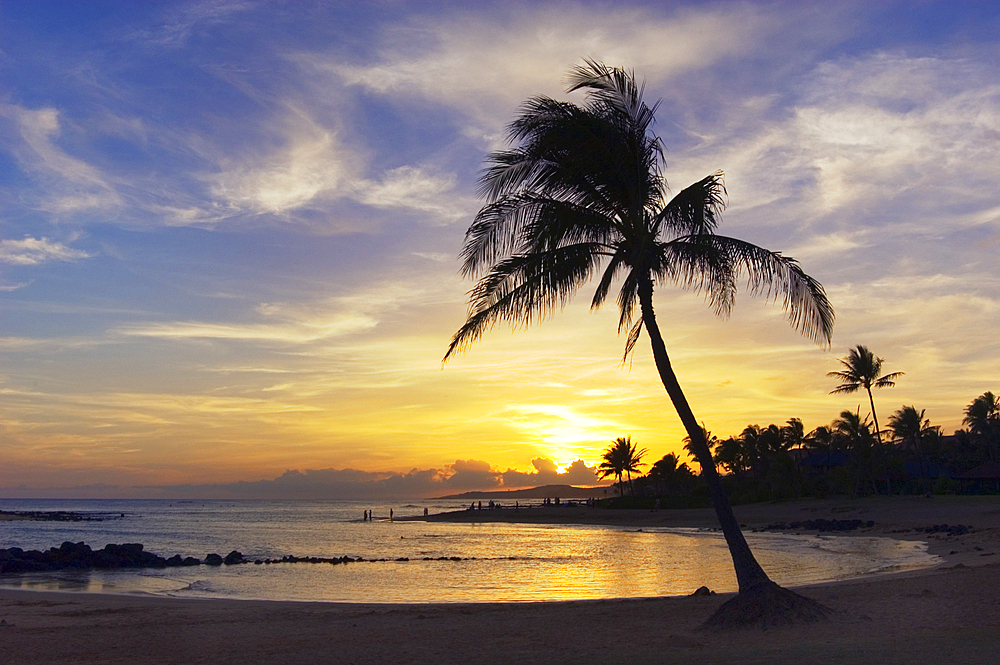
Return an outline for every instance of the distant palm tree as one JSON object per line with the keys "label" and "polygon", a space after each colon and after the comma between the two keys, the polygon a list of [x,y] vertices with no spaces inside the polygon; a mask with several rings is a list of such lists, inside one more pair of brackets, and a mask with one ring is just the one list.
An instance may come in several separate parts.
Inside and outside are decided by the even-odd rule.
{"label": "distant palm tree", "polygon": [[[714,453],[717,447],[720,443],[719,439],[707,429],[703,422],[701,425],[701,430],[708,448],[714,458]],[[693,457],[697,458],[692,448],[692,441],[690,436],[685,436],[682,440],[684,450]]]}
{"label": "distant palm tree", "polygon": [[876,356],[865,346],[859,345],[855,348],[850,350],[847,358],[840,360],[845,369],[828,373],[828,376],[835,377],[844,382],[829,394],[853,393],[862,388],[866,390],[869,397],[872,417],[874,423],[876,440],[881,444],[881,437],[871,388],[893,387],[897,377],[902,376],[905,372],[896,372],[880,376],[884,359]]}
{"label": "distant palm tree", "polygon": [[668,488],[694,476],[686,463],[680,462],[678,456],[673,453],[668,453],[652,465],[647,476],[656,483],[661,494],[665,493]]}
{"label": "distant palm tree", "polygon": [[745,476],[751,465],[741,438],[737,437],[730,437],[718,442],[714,449],[713,456],[713,461],[737,478]]}
{"label": "distant palm tree", "polygon": [[[776,589],[750,551],[717,475],[707,442],[673,371],[653,309],[653,288],[670,283],[702,293],[719,316],[731,311],[739,278],[745,278],[750,292],[780,298],[794,326],[820,340],[830,341],[834,315],[821,285],[802,271],[797,261],[746,242],[716,234],[725,191],[720,172],[707,176],[668,200],[661,141],[651,131],[655,108],[642,101],[643,90],[630,72],[590,61],[572,71],[570,89],[588,93],[583,106],[539,96],[526,101],[508,131],[515,148],[494,153],[480,180],[481,192],[488,200],[468,230],[462,252],[464,274],[481,277],[471,292],[469,319],[453,337],[444,359],[475,341],[497,322],[528,323],[567,303],[578,288],[595,277],[598,281],[591,307],[602,306],[614,286],[618,286],[619,331],[626,331],[625,358],[630,354],[644,329],[648,333],[660,378],[691,440],[732,557],[741,593],[757,588],[764,594]],[[766,611],[776,603],[756,603]]]}
{"label": "distant palm tree", "polygon": [[982,395],[974,399],[965,410],[964,424],[968,425],[972,434],[986,445],[990,457],[993,461],[997,461],[997,447],[1000,443],[1000,399],[991,392],[987,391]]}
{"label": "distant palm tree", "polygon": [[862,418],[859,410],[855,412],[847,410],[842,411],[839,417],[833,421],[831,428],[835,439],[843,449],[847,450],[852,459],[857,470],[854,494],[858,494],[859,485],[870,483],[873,491],[877,491],[875,485],[875,464],[872,452],[873,444],[876,440],[871,430],[871,425],[866,417]]}
{"label": "distant palm tree", "polygon": [[835,437],[839,438],[846,448],[856,447],[860,445],[869,445],[874,437],[869,420],[860,416],[860,410],[853,412],[844,409],[831,425]]}
{"label": "distant palm tree", "polygon": [[609,477],[614,476],[618,486],[619,496],[624,496],[623,483],[623,477],[625,464],[619,450],[616,447],[612,446],[605,450],[602,456],[602,460],[598,467],[598,478],[602,480]]}
{"label": "distant palm tree", "polygon": [[599,466],[603,478],[607,477],[614,473],[618,479],[620,494],[621,492],[621,477],[623,473],[627,475],[630,490],[630,494],[634,495],[634,488],[631,473],[640,472],[640,468],[646,464],[641,461],[647,452],[646,449],[638,449],[637,445],[631,442],[630,436],[626,437],[618,437],[606,451],[602,457],[603,461]]}
{"label": "distant palm tree", "polygon": [[889,417],[889,427],[896,441],[905,446],[910,448],[916,456],[920,467],[921,475],[925,476],[925,468],[922,442],[927,438],[938,434],[940,428],[930,425],[930,421],[925,418],[925,410],[917,411],[914,406],[904,406],[903,406]]}
{"label": "distant palm tree", "polygon": [[803,422],[798,418],[790,418],[786,423],[786,425],[781,427],[781,435],[787,450],[802,447],[805,443],[805,432]]}

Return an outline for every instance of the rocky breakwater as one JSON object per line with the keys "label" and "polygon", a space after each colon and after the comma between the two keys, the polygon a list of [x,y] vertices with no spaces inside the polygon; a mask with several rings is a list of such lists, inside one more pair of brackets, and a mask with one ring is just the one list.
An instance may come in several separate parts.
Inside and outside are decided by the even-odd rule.
{"label": "rocky breakwater", "polygon": [[[54,547],[44,551],[26,550],[16,547],[0,550],[0,574],[15,573],[47,572],[68,569],[102,569],[161,568],[204,565],[213,566],[249,564],[315,563],[338,564],[366,561],[363,557],[299,557],[288,555],[275,559],[248,559],[240,552],[234,550],[224,557],[216,553],[208,554],[204,560],[177,555],[167,558],[144,550],[144,546],[138,543],[122,544],[107,544],[102,550],[94,550],[84,542],[64,542],[59,548]],[[395,561],[409,561],[405,556]],[[370,561],[386,561],[386,559],[375,559]]]}
{"label": "rocky breakwater", "polygon": [[[409,562],[409,557],[366,559],[362,557],[343,556],[339,557],[302,557],[287,555],[280,558],[248,559],[241,552],[234,550],[224,557],[216,553],[208,554],[204,560],[177,555],[167,558],[145,551],[143,544],[109,544],[100,550],[94,550],[84,542],[64,542],[60,547],[42,551],[17,548],[0,549],[0,574],[42,572],[73,569],[161,568],[204,565],[213,566],[248,564],[274,564],[317,563],[334,565],[361,562]],[[460,561],[467,560],[457,556],[443,557],[424,557],[424,561]]]}
{"label": "rocky breakwater", "polygon": [[192,557],[183,557],[177,555],[167,558],[145,551],[143,545],[138,543],[108,544],[102,549],[94,550],[83,542],[76,543],[64,542],[61,546],[44,551],[26,550],[16,547],[0,550],[0,573],[44,572],[66,569],[159,568],[200,565],[202,560]]}

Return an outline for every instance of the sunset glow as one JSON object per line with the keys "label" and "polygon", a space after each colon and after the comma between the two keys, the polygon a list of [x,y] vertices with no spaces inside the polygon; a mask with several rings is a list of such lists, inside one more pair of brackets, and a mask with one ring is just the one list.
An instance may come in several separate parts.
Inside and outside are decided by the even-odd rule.
{"label": "sunset glow", "polygon": [[523,329],[495,328],[471,349],[441,365],[450,337],[464,323],[470,281],[459,275],[458,250],[480,204],[475,185],[485,154],[504,146],[505,126],[532,94],[579,100],[564,92],[566,71],[586,57],[635,70],[651,102],[662,98],[654,128],[668,150],[666,176],[673,191],[723,169],[729,198],[719,231],[792,256],[825,287],[837,314],[832,347],[818,346],[790,328],[779,305],[741,294],[730,319],[718,320],[699,295],[663,287],[653,297],[675,368],[697,418],[719,437],[798,416],[808,431],[864,404],[857,396],[832,395],[829,376],[849,347],[864,343],[905,377],[876,395],[880,415],[912,403],[947,433],[961,426],[962,408],[986,390],[1000,391],[1000,187],[1000,74],[996,58],[1000,11],[989,3],[840,3],[822,9],[790,3],[469,4],[261,3],[223,2],[8,2],[0,11],[0,198],[0,493],[6,496],[118,496],[227,495],[227,483],[315,478],[335,488],[386,481],[418,496],[550,483],[594,483],[588,471],[615,437],[629,436],[648,452],[647,463],[682,449],[683,430],[656,375],[645,336],[625,364],[616,308],[590,311],[591,287],[549,319]]}

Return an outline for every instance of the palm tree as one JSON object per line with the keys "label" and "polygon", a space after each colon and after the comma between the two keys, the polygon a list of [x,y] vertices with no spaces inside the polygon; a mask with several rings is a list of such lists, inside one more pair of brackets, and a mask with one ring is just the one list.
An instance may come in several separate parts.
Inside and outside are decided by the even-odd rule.
{"label": "palm tree", "polygon": [[905,372],[896,372],[880,376],[884,359],[875,356],[866,346],[860,345],[850,350],[847,358],[839,360],[845,368],[839,371],[829,372],[828,376],[839,378],[843,383],[829,394],[853,393],[863,387],[867,392],[870,401],[872,418],[874,423],[876,438],[881,445],[882,441],[873,399],[872,388],[893,387],[897,377],[902,376]]}
{"label": "palm tree", "polygon": [[599,474],[598,478],[602,480],[614,475],[618,486],[619,496],[624,496],[623,485],[624,462],[617,447],[611,446],[603,453],[601,462],[598,467]]}
{"label": "palm tree", "polygon": [[667,453],[659,460],[652,465],[647,476],[656,483],[659,489],[660,494],[666,493],[668,487],[672,487],[693,477],[693,475],[686,463],[680,462],[678,456],[673,453]]}
{"label": "palm tree", "polygon": [[929,419],[925,419],[925,410],[917,411],[914,406],[904,406],[903,406],[889,417],[889,428],[892,432],[895,439],[903,445],[909,447],[916,455],[922,476],[924,476],[925,468],[922,443],[926,438],[937,435],[940,428],[935,426],[931,426]]}
{"label": "palm tree", "polygon": [[801,419],[793,417],[786,421],[786,425],[781,427],[781,435],[784,442],[786,451],[795,448],[801,448],[804,444],[806,440],[804,426]]}
{"label": "palm tree", "polygon": [[986,445],[990,459],[996,461],[996,448],[1000,441],[1000,399],[991,392],[987,391],[982,395],[974,399],[965,410],[965,416],[962,423],[968,425],[972,434]]}
{"label": "palm tree", "polygon": [[650,131],[656,105],[647,106],[631,72],[589,61],[571,71],[569,91],[585,90],[587,103],[580,105],[538,96],[527,101],[508,129],[513,148],[492,154],[480,180],[480,192],[488,199],[468,230],[462,252],[464,275],[480,277],[470,294],[470,316],[453,338],[444,359],[474,342],[497,322],[528,323],[567,303],[578,288],[596,277],[598,283],[591,304],[596,309],[607,300],[613,285],[621,285],[616,298],[619,311],[619,332],[626,331],[625,358],[631,353],[643,330],[648,333],[659,376],[690,438],[732,555],[741,596],[749,590],[779,588],[769,580],[748,547],[715,470],[708,444],[674,373],[654,314],[653,295],[656,286],[672,284],[702,292],[717,314],[726,316],[732,308],[739,278],[745,277],[750,292],[781,299],[793,326],[818,339],[830,341],[834,315],[821,285],[805,273],[795,260],[743,241],[716,234],[725,192],[721,172],[709,175],[668,200],[666,183],[661,174],[664,153],[660,139]]}
{"label": "palm tree", "polygon": [[833,453],[834,437],[831,427],[825,426],[819,426],[805,436],[804,441],[805,445],[811,450],[829,453]]}
{"label": "palm tree", "polygon": [[637,445],[631,442],[630,436],[624,438],[618,437],[615,441],[615,445],[621,449],[621,454],[625,471],[627,475],[631,494],[634,495],[634,488],[631,475],[632,472],[641,473],[641,467],[647,464],[641,461],[648,451],[647,449],[638,449]]}
{"label": "palm tree", "polygon": [[638,449],[637,445],[631,442],[630,436],[616,438],[603,454],[601,463],[598,467],[601,473],[600,478],[605,478],[615,474],[619,487],[619,492],[623,497],[622,486],[622,474],[627,474],[630,490],[630,494],[634,495],[634,487],[632,482],[631,473],[640,471],[640,467],[646,465],[641,461],[647,452],[646,449]]}
{"label": "palm tree", "polygon": [[713,461],[738,479],[743,477],[749,469],[751,464],[741,437],[730,437],[724,440],[719,441],[713,450]]}
{"label": "palm tree", "polygon": [[842,448],[849,453],[857,472],[854,493],[857,494],[860,486],[863,482],[871,484],[872,490],[876,492],[875,479],[875,465],[872,456],[872,445],[875,439],[871,429],[871,425],[866,417],[862,419],[859,408],[855,413],[848,410],[842,411],[838,419],[834,420],[831,427],[834,437]]}

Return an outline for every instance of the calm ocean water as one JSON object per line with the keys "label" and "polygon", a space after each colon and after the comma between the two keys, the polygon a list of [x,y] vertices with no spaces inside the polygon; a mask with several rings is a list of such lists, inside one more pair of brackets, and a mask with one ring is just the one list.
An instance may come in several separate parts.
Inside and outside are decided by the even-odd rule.
{"label": "calm ocean water", "polygon": [[[182,568],[134,571],[63,571],[41,575],[0,575],[0,586],[36,589],[151,594],[188,597],[395,603],[518,601],[643,597],[686,594],[703,585],[721,592],[737,589],[730,558],[721,534],[700,531],[564,525],[454,524],[388,520],[390,507],[398,518],[464,508],[460,502],[422,500],[409,503],[266,501],[0,500],[0,510],[63,510],[106,516],[105,520],[76,522],[0,521],[0,548],[46,549],[66,541],[84,541],[96,549],[108,543],[140,542],[154,554],[203,557],[238,550],[248,558],[278,558],[284,555],[328,557],[348,556],[369,559],[409,557],[410,561],[369,561],[338,565],[305,563]],[[842,579],[929,566],[937,562],[923,544],[871,537],[746,534],[760,562],[774,580],[786,586]],[[424,557],[462,557],[461,561],[424,561]],[[362,522],[363,510],[373,509],[376,521]]]}

